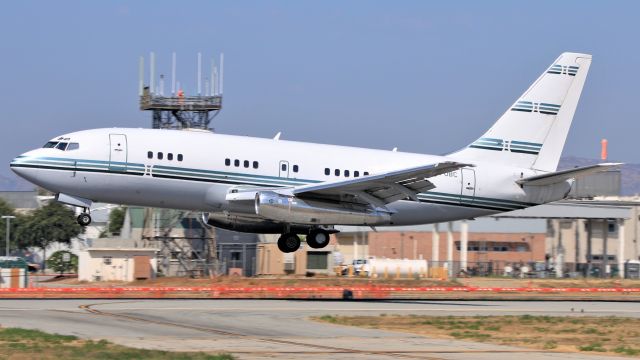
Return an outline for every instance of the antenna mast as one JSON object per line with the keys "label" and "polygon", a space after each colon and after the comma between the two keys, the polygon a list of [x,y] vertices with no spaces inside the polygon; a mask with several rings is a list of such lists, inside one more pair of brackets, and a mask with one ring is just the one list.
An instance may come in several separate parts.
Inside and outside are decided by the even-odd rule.
{"label": "antenna mast", "polygon": [[139,82],[140,110],[152,112],[152,128],[179,129],[198,129],[211,130],[210,123],[222,108],[223,54],[220,54],[220,60],[219,69],[211,58],[211,80],[205,80],[205,88],[202,92],[202,53],[197,53],[197,62],[196,95],[186,95],[184,91],[176,77],[176,53],[172,52],[171,73],[171,95],[165,96],[164,90],[164,74],[160,75],[158,89],[156,84],[155,73],[155,53],[151,51],[149,62],[149,85],[145,85],[144,72],[144,57],[140,56],[139,69]]}

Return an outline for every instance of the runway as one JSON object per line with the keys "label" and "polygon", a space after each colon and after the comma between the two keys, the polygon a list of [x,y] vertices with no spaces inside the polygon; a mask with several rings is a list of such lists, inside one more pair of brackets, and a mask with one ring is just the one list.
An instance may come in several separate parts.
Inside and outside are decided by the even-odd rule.
{"label": "runway", "polygon": [[531,359],[613,359],[616,357],[545,352],[513,347],[453,340],[436,339],[403,333],[319,323],[308,320],[308,316],[341,315],[416,314],[421,315],[543,315],[640,317],[640,303],[599,302],[427,301],[352,301],[234,300],[0,300],[0,325],[4,327],[24,327],[94,339],[106,339],[126,346],[176,351],[212,351],[233,353],[238,359],[376,359],[406,358],[413,359],[511,359],[521,356]]}

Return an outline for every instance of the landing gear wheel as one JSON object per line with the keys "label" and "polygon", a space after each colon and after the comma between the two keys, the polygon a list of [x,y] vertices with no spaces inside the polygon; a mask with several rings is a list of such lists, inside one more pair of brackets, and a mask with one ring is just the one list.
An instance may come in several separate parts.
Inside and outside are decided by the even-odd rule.
{"label": "landing gear wheel", "polygon": [[315,229],[310,231],[306,239],[307,245],[314,249],[318,249],[326,247],[329,243],[330,239],[329,233],[327,231],[320,229]]}
{"label": "landing gear wheel", "polygon": [[296,234],[292,233],[285,233],[280,236],[278,240],[278,249],[284,253],[289,253],[294,252],[299,249],[301,243],[300,239]]}
{"label": "landing gear wheel", "polygon": [[82,213],[77,217],[77,221],[79,225],[84,226],[88,226],[91,222],[92,221],[91,216],[87,213]]}

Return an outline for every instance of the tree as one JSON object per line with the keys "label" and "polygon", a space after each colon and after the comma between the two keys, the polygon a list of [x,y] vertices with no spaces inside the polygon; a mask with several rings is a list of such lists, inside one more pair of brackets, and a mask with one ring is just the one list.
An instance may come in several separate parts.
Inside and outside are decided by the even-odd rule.
{"label": "tree", "polygon": [[122,207],[112,209],[109,215],[108,232],[114,235],[119,235],[123,226],[126,212],[126,208]]}
{"label": "tree", "polygon": [[66,250],[59,250],[52,254],[46,261],[47,266],[51,269],[57,272],[61,275],[65,272],[77,272],[78,264],[78,256]]}
{"label": "tree", "polygon": [[[35,247],[40,248],[43,252],[43,259],[46,259],[46,248],[53,243],[60,243],[70,245],[72,239],[77,236],[85,230],[75,221],[74,212],[70,209],[57,202],[52,201],[29,215],[24,217],[17,228],[17,239],[19,239],[18,246],[24,249],[31,247]],[[43,261],[43,272],[45,268]]]}

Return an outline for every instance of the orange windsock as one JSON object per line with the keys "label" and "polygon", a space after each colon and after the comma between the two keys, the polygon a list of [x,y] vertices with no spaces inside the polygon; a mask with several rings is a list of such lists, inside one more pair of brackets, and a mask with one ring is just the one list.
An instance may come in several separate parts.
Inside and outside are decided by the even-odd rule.
{"label": "orange windsock", "polygon": [[608,156],[607,147],[608,143],[607,139],[602,139],[601,142],[601,160],[606,160]]}

